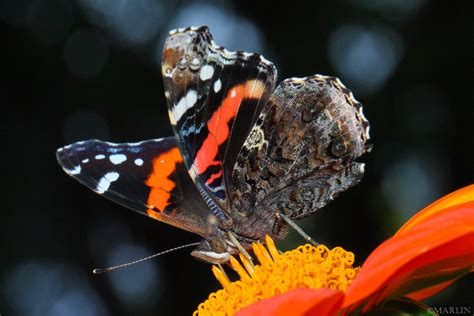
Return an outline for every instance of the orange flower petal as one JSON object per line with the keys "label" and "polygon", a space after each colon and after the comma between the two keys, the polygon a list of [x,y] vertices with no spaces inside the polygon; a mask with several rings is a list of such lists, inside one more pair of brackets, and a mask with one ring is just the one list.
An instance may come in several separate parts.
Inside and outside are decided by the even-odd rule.
{"label": "orange flower petal", "polygon": [[398,298],[437,284],[444,283],[448,280],[454,280],[469,272],[474,262],[474,233],[472,233],[454,240],[432,250],[418,257],[407,264],[393,275],[390,279],[386,287],[379,297],[383,298],[393,296]]}
{"label": "orange flower petal", "polygon": [[404,233],[409,230],[413,227],[427,219],[438,212],[442,212],[451,207],[468,202],[474,201],[474,185],[470,185],[449,194],[439,199],[431,204],[420,211],[404,224],[398,231],[395,235],[398,235]]}
{"label": "orange flower petal", "polygon": [[344,295],[342,292],[336,290],[325,288],[315,290],[304,288],[299,288],[271,298],[259,301],[242,310],[235,315],[240,316],[247,316],[270,315],[274,316],[299,315],[318,315],[322,316],[329,315],[333,315],[340,307],[342,303]]}
{"label": "orange flower petal", "polygon": [[[474,203],[463,203],[460,207],[452,207],[449,212],[444,212],[433,214],[410,229],[410,234],[400,234],[389,239],[380,245],[369,257],[364,264],[358,276],[347,290],[344,304],[345,308],[369,297],[376,297],[392,280],[397,279],[425,265],[446,259],[474,253]],[[377,297],[375,301],[379,301],[385,297]]]}
{"label": "orange flower petal", "polygon": [[422,290],[420,291],[415,292],[407,296],[410,298],[416,301],[420,301],[432,296],[440,292],[446,288],[454,282],[456,280],[450,280]]}

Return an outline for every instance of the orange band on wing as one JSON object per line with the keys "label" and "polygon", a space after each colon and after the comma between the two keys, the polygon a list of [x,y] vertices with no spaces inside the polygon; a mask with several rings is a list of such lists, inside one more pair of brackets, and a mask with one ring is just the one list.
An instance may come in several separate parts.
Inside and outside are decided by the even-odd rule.
{"label": "orange band on wing", "polygon": [[222,175],[222,170],[220,170],[216,173],[212,174],[206,182],[207,185],[209,185],[216,179],[220,178]]}
{"label": "orange band on wing", "polygon": [[[219,165],[222,163],[214,160],[218,152],[218,146],[224,143],[229,138],[229,122],[236,116],[243,99],[260,99],[264,91],[264,82],[257,80],[250,80],[243,84],[238,85],[230,89],[227,95],[218,109],[213,114],[207,125],[209,132],[196,156],[194,165],[198,174],[203,174],[210,165]],[[220,177],[222,171],[218,171]],[[211,180],[214,180],[217,176]]]}
{"label": "orange band on wing", "polygon": [[171,191],[176,187],[176,183],[169,178],[176,170],[176,165],[182,162],[183,160],[178,148],[176,146],[170,150],[157,156],[153,161],[153,169],[149,177],[146,181],[145,184],[150,187],[150,191],[147,203],[149,208],[148,213],[149,216],[156,218],[157,215],[153,208],[157,209],[162,213],[170,203],[169,200],[171,196]]}

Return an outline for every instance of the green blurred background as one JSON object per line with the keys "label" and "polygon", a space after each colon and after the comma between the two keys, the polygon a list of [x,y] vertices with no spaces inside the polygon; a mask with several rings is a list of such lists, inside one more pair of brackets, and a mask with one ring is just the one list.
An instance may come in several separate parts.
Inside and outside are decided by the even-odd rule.
{"label": "green blurred background", "polygon": [[[3,206],[0,212],[0,315],[189,315],[210,292],[220,288],[207,265],[191,258],[187,251],[180,251],[125,269],[103,275],[91,275],[92,268],[117,264],[187,243],[197,241],[198,237],[128,211],[93,193],[67,176],[56,163],[55,150],[59,147],[80,140],[95,138],[117,142],[134,141],[171,135],[160,72],[161,49],[168,30],[193,25],[208,25],[217,43],[233,50],[260,52],[275,63],[279,71],[279,81],[288,77],[321,74],[338,76],[364,105],[364,111],[371,123],[373,151],[365,157],[366,175],[362,182],[316,214],[300,222],[304,229],[317,240],[333,246],[341,245],[355,253],[359,264],[382,241],[392,235],[401,224],[422,207],[439,197],[473,182],[473,40],[473,13],[467,2],[414,0],[410,1],[384,0],[321,1],[268,3],[256,1],[85,0],[1,0],[0,5],[0,28],[2,44],[0,102],[5,110],[3,164]],[[472,306],[472,275],[426,303],[431,306]],[[280,246],[283,250],[303,242],[292,231]]]}

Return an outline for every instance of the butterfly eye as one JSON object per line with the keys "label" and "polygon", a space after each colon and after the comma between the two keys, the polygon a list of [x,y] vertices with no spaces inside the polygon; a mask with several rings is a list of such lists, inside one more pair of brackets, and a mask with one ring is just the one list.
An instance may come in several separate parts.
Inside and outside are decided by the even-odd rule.
{"label": "butterfly eye", "polygon": [[214,238],[209,241],[209,242],[211,250],[212,250],[217,253],[222,253],[226,252],[227,248],[225,242],[220,238]]}

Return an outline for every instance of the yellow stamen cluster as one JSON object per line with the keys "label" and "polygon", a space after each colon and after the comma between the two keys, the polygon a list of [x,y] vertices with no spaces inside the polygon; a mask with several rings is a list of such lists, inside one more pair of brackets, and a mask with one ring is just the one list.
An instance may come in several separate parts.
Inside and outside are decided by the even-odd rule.
{"label": "yellow stamen cluster", "polygon": [[354,254],[346,251],[340,247],[329,249],[323,245],[315,246],[307,244],[290,251],[280,254],[276,248],[272,239],[267,236],[266,241],[267,248],[258,242],[253,244],[253,252],[261,265],[253,266],[244,255],[239,254],[242,264],[232,256],[230,262],[231,268],[239,274],[240,280],[231,282],[224,271],[215,266],[212,267],[213,273],[224,288],[209,295],[208,299],[199,305],[193,316],[216,315],[230,315],[257,301],[275,296],[297,288],[330,288],[345,291],[358,272],[360,268],[353,268]]}

